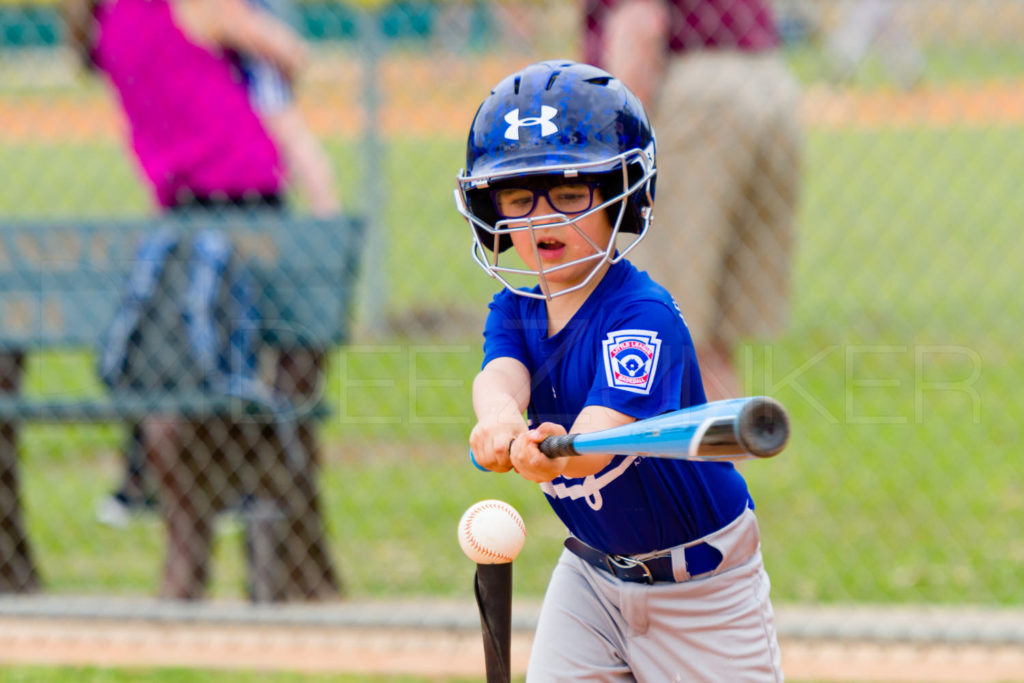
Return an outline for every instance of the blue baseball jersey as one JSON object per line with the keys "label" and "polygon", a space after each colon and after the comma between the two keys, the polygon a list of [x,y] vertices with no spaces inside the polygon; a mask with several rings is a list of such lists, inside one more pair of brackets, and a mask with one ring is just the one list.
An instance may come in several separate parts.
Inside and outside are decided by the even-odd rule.
{"label": "blue baseball jersey", "polygon": [[[606,406],[639,420],[706,401],[691,337],[680,312],[667,291],[625,260],[613,264],[571,321],[556,334],[548,338],[545,302],[503,290],[493,297],[484,333],[484,365],[499,357],[511,357],[523,363],[531,374],[531,397],[528,412],[532,425],[554,421],[569,430],[581,410],[588,405]],[[728,524],[752,504],[744,479],[732,464],[617,455],[600,473],[582,478],[559,477],[541,486],[554,510],[572,534],[594,547],[614,554],[637,554],[670,548],[703,536]]]}

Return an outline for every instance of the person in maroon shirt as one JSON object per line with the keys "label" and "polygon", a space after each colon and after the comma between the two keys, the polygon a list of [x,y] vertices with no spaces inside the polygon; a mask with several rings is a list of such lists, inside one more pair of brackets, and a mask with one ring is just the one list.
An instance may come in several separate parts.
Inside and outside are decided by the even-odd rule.
{"label": "person in maroon shirt", "polygon": [[659,149],[657,188],[660,226],[647,237],[656,245],[634,255],[634,263],[664,284],[677,301],[693,335],[709,400],[738,396],[744,391],[734,365],[734,355],[741,339],[774,335],[785,329],[794,216],[801,176],[802,134],[799,123],[799,85],[781,58],[774,16],[766,0],[584,0],[584,60],[610,71],[638,95],[651,115]]}

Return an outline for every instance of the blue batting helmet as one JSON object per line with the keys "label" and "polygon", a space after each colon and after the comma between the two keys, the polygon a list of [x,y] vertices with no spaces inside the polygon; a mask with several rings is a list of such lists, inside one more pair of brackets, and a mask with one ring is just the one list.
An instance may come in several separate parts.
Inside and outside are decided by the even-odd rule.
{"label": "blue batting helmet", "polygon": [[[507,221],[500,221],[488,190],[496,183],[528,176],[587,177],[599,181],[604,201],[600,208],[607,211],[615,233],[622,231],[643,236],[650,225],[656,167],[654,135],[640,100],[612,75],[591,65],[565,60],[551,60],[534,63],[500,81],[479,107],[469,131],[465,169],[459,173],[456,206],[473,227],[476,260],[493,276],[498,277],[497,254],[511,246]],[[608,251],[608,260],[613,260],[614,245]],[[494,258],[486,258],[484,251],[491,251]]]}

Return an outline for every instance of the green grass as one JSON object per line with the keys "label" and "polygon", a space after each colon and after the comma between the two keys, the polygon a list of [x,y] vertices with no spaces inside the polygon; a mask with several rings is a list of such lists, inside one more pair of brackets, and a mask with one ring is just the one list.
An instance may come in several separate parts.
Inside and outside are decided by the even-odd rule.
{"label": "green grass", "polygon": [[[439,679],[435,677],[427,678],[407,676],[370,676],[331,674],[261,673],[257,672],[196,670],[180,668],[158,668],[120,669],[89,667],[46,667],[27,666],[0,668],[0,683],[64,683],[71,681],[78,683],[204,683],[213,680],[223,683],[422,683],[438,683]],[[480,679],[448,678],[449,683],[467,682]]]}
{"label": "green grass", "polygon": [[1024,168],[1019,129],[816,134],[810,140],[806,196],[801,221],[801,241],[795,277],[795,311],[788,336],[777,345],[748,348],[752,394],[767,390],[793,409],[795,430],[792,448],[774,464],[746,469],[764,522],[765,552],[777,596],[788,600],[830,601],[1018,602],[1022,595],[1022,564],[1004,561],[1024,551],[1011,520],[1019,516],[1021,466],[1013,454],[1023,398],[1018,388],[1024,357],[1016,340],[1021,331],[1017,276],[1024,247],[1017,223],[1024,201],[1010,189],[1006,177]]}
{"label": "green grass", "polygon": [[[940,45],[924,43],[921,47],[926,65],[924,84],[935,86],[957,83],[1000,80],[1019,81],[1024,70],[1024,51],[1017,45],[994,41],[988,43],[980,41],[945,42]],[[787,61],[801,81],[806,84],[828,81],[830,77],[829,65],[823,56],[821,37],[800,44],[788,46],[785,51]],[[844,86],[859,89],[893,88],[898,86],[877,50],[869,50],[855,75]]]}
{"label": "green grass", "polygon": [[[1024,253],[1019,223],[1024,203],[1017,186],[1024,170],[1021,128],[950,130],[810,131],[799,224],[792,317],[784,338],[743,346],[738,357],[749,393],[771,393],[790,407],[794,426],[793,444],[778,460],[744,466],[758,506],[776,601],[942,602],[1019,603],[1024,593],[1024,542],[1019,538],[1023,472],[1017,456],[1024,373],[1019,276]],[[472,571],[454,541],[455,524],[465,507],[480,498],[506,498],[522,512],[531,534],[514,573],[518,596],[540,597],[563,533],[537,488],[516,477],[481,474],[468,465],[465,439],[470,426],[469,383],[480,361],[479,335],[462,324],[449,329],[448,316],[481,316],[494,285],[468,259],[468,229],[451,208],[452,179],[461,164],[462,144],[458,140],[396,141],[383,162],[388,183],[378,214],[386,232],[382,250],[367,254],[367,265],[386,272],[388,315],[397,321],[440,320],[430,334],[361,336],[331,357],[327,394],[338,410],[324,427],[329,458],[322,485],[335,552],[352,597],[426,594],[466,597]],[[117,426],[51,428],[32,425],[26,429],[22,460],[29,524],[50,592],[146,594],[156,586],[162,542],[158,525],[141,521],[120,532],[96,524],[92,505],[117,479]],[[147,201],[120,149],[96,144],[60,147],[0,146],[0,164],[15,181],[0,185],[0,212],[6,215],[140,214]],[[62,386],[97,392],[86,355],[42,355],[29,366],[28,391],[38,393]],[[244,582],[240,529],[227,519],[218,535],[213,594],[238,598]],[[360,149],[339,141],[330,145],[349,205],[361,209]]]}
{"label": "green grass", "polygon": [[[793,318],[785,337],[773,343],[745,345],[738,358],[750,393],[771,393],[789,406],[794,422],[793,444],[777,461],[744,466],[760,513],[776,600],[841,601],[1017,602],[1024,584],[1024,550],[1013,522],[1021,514],[1021,467],[1013,456],[1021,404],[1019,264],[1023,251],[1017,222],[1024,204],[1012,184],[1024,166],[1020,129],[916,132],[814,132],[808,140],[808,167],[795,269]],[[352,595],[465,595],[472,570],[454,544],[454,523],[468,504],[485,497],[505,498],[522,511],[532,534],[515,571],[518,595],[540,596],[562,532],[536,488],[515,477],[481,474],[466,464],[469,382],[481,358],[476,334],[463,337],[362,339],[331,357],[328,393],[339,411],[325,426],[331,461],[322,482],[337,555]],[[141,523],[119,532],[98,526],[87,511],[116,477],[117,428],[27,429],[25,453],[26,506],[51,591],[145,593],[154,586],[161,544],[158,526]],[[479,310],[485,305],[491,283],[468,261],[465,229],[449,206],[450,177],[435,170],[457,165],[458,144],[441,142],[396,144],[388,168],[403,169],[411,181],[395,185],[385,216],[389,231],[387,263],[394,311]],[[215,580],[216,594],[238,596],[243,582],[239,528],[227,522],[220,533]],[[35,392],[53,385],[90,387],[86,358],[45,358],[30,368],[29,387]]]}

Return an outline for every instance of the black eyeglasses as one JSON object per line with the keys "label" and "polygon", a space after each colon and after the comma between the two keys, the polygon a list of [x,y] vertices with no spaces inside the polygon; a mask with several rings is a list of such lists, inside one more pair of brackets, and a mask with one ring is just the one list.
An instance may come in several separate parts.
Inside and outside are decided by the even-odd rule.
{"label": "black eyeglasses", "polygon": [[594,191],[600,184],[593,182],[576,180],[547,187],[504,187],[491,190],[491,197],[495,208],[500,218],[515,219],[526,217],[534,211],[539,197],[543,196],[554,210],[564,214],[577,214],[588,210],[593,206]]}

